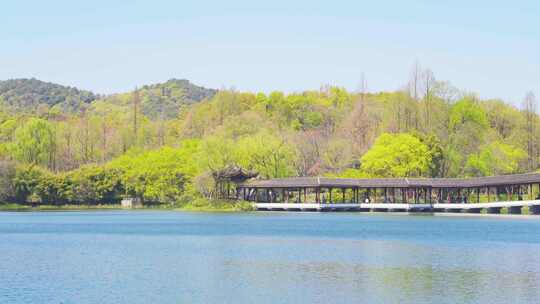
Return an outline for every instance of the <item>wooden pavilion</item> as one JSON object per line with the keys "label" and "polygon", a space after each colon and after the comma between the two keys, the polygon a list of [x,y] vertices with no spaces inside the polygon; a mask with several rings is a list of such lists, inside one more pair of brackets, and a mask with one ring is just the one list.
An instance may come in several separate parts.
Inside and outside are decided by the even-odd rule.
{"label": "wooden pavilion", "polygon": [[349,179],[317,177],[303,177],[263,180],[247,180],[236,185],[235,198],[254,202],[277,203],[304,203],[313,202],[317,204],[362,203],[394,203],[417,204],[450,203],[474,203],[498,201],[527,200],[535,199],[532,193],[540,193],[540,173],[523,174],[469,178],[405,178]]}
{"label": "wooden pavilion", "polygon": [[[228,199],[237,199],[238,197],[231,194],[232,187],[236,187],[240,184],[248,180],[258,176],[258,173],[254,171],[246,170],[238,166],[228,166],[223,169],[212,173],[212,175],[216,184],[216,190],[218,197]],[[235,194],[234,190],[232,193]]]}

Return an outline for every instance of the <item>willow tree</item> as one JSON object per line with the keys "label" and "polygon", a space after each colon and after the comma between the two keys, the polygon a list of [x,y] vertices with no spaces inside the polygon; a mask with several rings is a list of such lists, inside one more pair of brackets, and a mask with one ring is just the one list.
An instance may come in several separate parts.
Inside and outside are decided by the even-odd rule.
{"label": "willow tree", "polygon": [[46,166],[51,169],[54,169],[55,159],[55,149],[56,147],[54,129],[52,125],[46,120],[35,118],[31,118],[26,124],[16,130],[15,135],[14,150],[14,154],[17,159],[25,163],[36,165],[41,165]]}

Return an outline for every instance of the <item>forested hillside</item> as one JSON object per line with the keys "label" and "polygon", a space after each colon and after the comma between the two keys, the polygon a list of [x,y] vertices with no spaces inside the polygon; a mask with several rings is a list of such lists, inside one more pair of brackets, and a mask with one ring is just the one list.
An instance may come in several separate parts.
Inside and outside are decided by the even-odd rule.
{"label": "forested hillside", "polygon": [[463,177],[519,173],[537,170],[540,156],[540,120],[536,112],[536,99],[532,92],[526,93],[520,108],[499,100],[483,100],[472,94],[463,92],[444,81],[437,81],[431,71],[415,68],[409,81],[404,81],[404,89],[392,92],[351,92],[339,87],[322,87],[318,90],[286,94],[278,91],[267,94],[227,90],[215,91],[192,85],[187,80],[171,80],[163,84],[145,86],[133,92],[98,97],[90,93],[76,95],[87,105],[84,111],[55,111],[56,105],[64,103],[54,96],[39,97],[52,107],[29,115],[27,111],[13,111],[35,102],[16,102],[22,97],[9,90],[2,89],[5,106],[0,112],[0,188],[0,200],[49,202],[117,202],[121,196],[138,196],[149,202],[188,202],[198,198],[215,196],[215,173],[227,167],[237,166],[258,172],[261,178],[323,175],[349,177]]}
{"label": "forested hillside", "polygon": [[[176,79],[171,79],[164,83],[150,85],[146,85],[137,90],[137,97],[140,104],[140,112],[146,117],[152,120],[168,120],[177,118],[180,112],[183,108],[204,100],[212,98],[218,91],[214,89],[210,89],[195,85],[184,79],[180,80]],[[103,101],[123,105],[133,104],[134,100],[133,92],[119,94],[103,98]]]}
{"label": "forested hillside", "polygon": [[0,81],[0,101],[2,101],[2,107],[8,108],[15,112],[44,113],[49,111],[58,112],[74,112],[80,110],[99,97],[96,94],[75,88],[42,81],[35,79],[11,79],[13,80]]}

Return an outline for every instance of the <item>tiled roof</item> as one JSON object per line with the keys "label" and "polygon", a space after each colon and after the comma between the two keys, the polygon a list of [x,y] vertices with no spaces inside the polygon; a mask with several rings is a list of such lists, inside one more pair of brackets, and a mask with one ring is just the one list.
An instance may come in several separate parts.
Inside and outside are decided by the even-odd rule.
{"label": "tiled roof", "polygon": [[320,187],[347,188],[355,187],[362,188],[395,188],[418,187],[447,188],[469,188],[491,186],[498,186],[540,183],[540,173],[529,173],[527,174],[522,174],[468,178],[390,178],[356,179],[331,178],[321,177],[299,177],[278,179],[260,180],[253,180],[240,184],[240,187],[263,188],[287,188]]}

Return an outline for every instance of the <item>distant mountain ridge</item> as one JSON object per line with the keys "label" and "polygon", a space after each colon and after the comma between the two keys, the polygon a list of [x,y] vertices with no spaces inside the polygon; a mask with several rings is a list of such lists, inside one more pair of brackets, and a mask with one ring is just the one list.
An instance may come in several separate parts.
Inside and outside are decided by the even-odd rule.
{"label": "distant mountain ridge", "polygon": [[[34,78],[27,79],[23,78],[0,81],[0,105],[7,107],[16,112],[35,112],[39,110],[52,110],[62,113],[71,113],[80,111],[96,100],[108,101],[111,95],[107,96],[102,96],[90,91],[39,80]],[[213,97],[218,90],[198,86],[185,79],[177,79],[173,78],[163,83],[144,85],[139,90],[142,100],[144,114],[155,117],[164,112],[168,117],[176,115],[181,106],[193,104]],[[121,94],[131,94],[131,92]]]}
{"label": "distant mountain ridge", "polygon": [[[168,97],[177,101],[189,104],[195,103],[203,100],[212,98],[217,92],[217,90],[207,88],[193,84],[189,80],[185,79],[174,79],[174,78],[162,83],[154,84],[150,85],[146,85],[141,88],[143,90],[161,90],[163,97]],[[182,94],[178,94],[181,90]],[[173,93],[177,93],[176,95]]]}
{"label": "distant mountain ridge", "polygon": [[85,104],[89,104],[100,96],[90,91],[39,80],[34,78],[26,79],[22,79],[11,79],[0,82],[0,100],[8,107],[16,111],[33,112],[44,106],[50,108],[57,107],[64,111],[77,111]]}
{"label": "distant mountain ridge", "polygon": [[206,99],[210,99],[219,91],[192,84],[189,80],[183,79],[171,79],[163,83],[142,86],[139,90],[142,100],[142,109],[143,113],[152,119],[161,118],[172,118],[176,117],[183,106],[188,106],[199,102]]}

